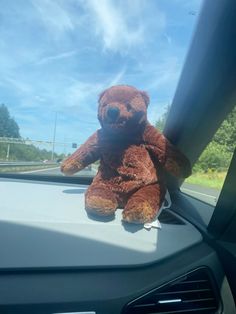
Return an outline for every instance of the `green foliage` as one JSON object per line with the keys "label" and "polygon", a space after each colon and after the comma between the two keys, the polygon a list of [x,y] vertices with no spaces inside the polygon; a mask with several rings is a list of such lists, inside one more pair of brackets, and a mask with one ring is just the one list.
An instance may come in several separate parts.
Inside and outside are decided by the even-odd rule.
{"label": "green foliage", "polygon": [[[236,139],[236,105],[231,113],[227,117],[223,122],[218,130],[209,144],[205,149],[194,166],[193,171],[195,173],[205,173],[209,176],[213,176],[217,170],[217,172],[224,171],[228,169],[235,147]],[[161,118],[157,121],[156,126],[159,130],[163,131],[170,107],[167,107],[165,112]]]}
{"label": "green foliage", "polygon": [[1,105],[0,106],[0,137],[7,137],[20,138],[19,127],[18,125],[12,117],[11,118],[7,107],[3,104]]}
{"label": "green foliage", "polygon": [[162,116],[158,119],[155,125],[155,126],[159,131],[163,132],[167,118],[169,113],[170,107],[170,105],[168,105],[165,109],[165,111]]}
{"label": "green foliage", "polygon": [[212,188],[221,189],[223,185],[226,175],[226,171],[222,172],[221,172],[209,170],[205,173],[201,172],[193,173],[192,176],[191,176],[185,180],[185,182],[193,184],[195,184]]}
{"label": "green foliage", "polygon": [[[51,151],[47,151],[46,149],[41,149],[33,145],[19,144],[10,144],[9,149],[10,147],[9,156],[9,160],[14,161],[36,161],[51,160]],[[19,127],[13,118],[11,118],[7,107],[3,103],[0,107],[0,137],[20,138]],[[8,143],[0,143],[0,160],[6,160],[8,147]],[[55,159],[64,159],[64,154],[59,155],[55,153],[54,156]]]}
{"label": "green foliage", "polygon": [[228,168],[229,166],[232,155],[227,149],[227,147],[223,145],[217,143],[213,140],[206,148],[201,155],[198,160],[194,167],[193,172],[197,172],[204,171],[204,172],[217,170],[218,171],[222,171]]}
{"label": "green foliage", "polygon": [[199,158],[193,169],[194,172],[199,171],[209,172],[210,171],[223,171],[228,169],[235,147],[236,139],[236,106],[232,111],[226,118],[222,123],[220,127],[217,131],[212,140],[208,145]]}
{"label": "green foliage", "polygon": [[51,158],[51,153],[45,150],[41,150],[33,145],[17,144],[12,144],[11,146],[11,150],[10,154],[11,160],[15,160],[34,161],[40,161]]}
{"label": "green foliage", "polygon": [[[46,149],[40,149],[33,145],[19,144],[10,144],[9,161],[39,161],[50,160],[51,158],[51,151],[47,151]],[[0,143],[0,160],[6,160],[7,152],[7,148],[8,144],[4,143]],[[64,155],[62,154],[58,154],[54,153],[54,159],[64,159]]]}
{"label": "green foliage", "polygon": [[223,122],[221,126],[216,133],[213,139],[214,142],[224,146],[224,149],[225,147],[226,151],[233,152],[235,148],[236,138],[236,105],[232,111]]}
{"label": "green foliage", "polygon": [[5,160],[7,155],[7,144],[3,143],[0,143],[0,160]]}

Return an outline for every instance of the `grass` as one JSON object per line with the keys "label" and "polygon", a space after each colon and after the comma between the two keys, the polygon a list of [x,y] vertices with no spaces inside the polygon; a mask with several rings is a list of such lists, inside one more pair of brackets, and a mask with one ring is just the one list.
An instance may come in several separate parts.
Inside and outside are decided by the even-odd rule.
{"label": "grass", "polygon": [[221,172],[209,171],[206,173],[200,173],[202,172],[193,173],[192,176],[191,176],[184,181],[187,183],[188,183],[200,185],[206,187],[220,189],[222,188],[226,175],[226,172]]}

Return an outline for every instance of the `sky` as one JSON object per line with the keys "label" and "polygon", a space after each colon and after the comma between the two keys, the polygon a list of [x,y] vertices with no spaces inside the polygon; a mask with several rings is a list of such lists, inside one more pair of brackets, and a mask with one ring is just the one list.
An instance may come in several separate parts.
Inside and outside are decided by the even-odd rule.
{"label": "sky", "polygon": [[[99,127],[97,116],[98,95],[105,89],[116,84],[128,84],[147,92],[151,100],[148,110],[149,121],[154,124],[163,113],[166,107],[171,104],[201,8],[202,0],[11,0],[0,0],[0,102],[5,104],[20,127],[20,133],[23,138],[46,141],[52,141],[56,114],[57,115],[56,134],[56,142],[76,143],[81,144]],[[60,152],[62,148],[56,145],[56,151]],[[68,145],[68,151],[72,150]]]}

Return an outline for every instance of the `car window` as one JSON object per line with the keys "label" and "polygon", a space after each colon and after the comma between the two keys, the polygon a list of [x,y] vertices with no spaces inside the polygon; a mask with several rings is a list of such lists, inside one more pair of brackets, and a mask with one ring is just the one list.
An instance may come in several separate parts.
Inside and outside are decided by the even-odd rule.
{"label": "car window", "polygon": [[236,138],[236,107],[233,109],[222,123],[209,144],[207,146],[193,167],[193,172],[191,176],[187,178],[181,187],[181,191],[210,204],[215,206],[219,197],[235,148]]}
{"label": "car window", "polygon": [[[149,93],[151,101],[148,111],[148,118],[154,125],[172,99],[192,36],[195,24],[199,14],[202,1],[154,1],[74,1],[36,1],[14,1],[1,2],[0,55],[0,172],[27,173],[38,175],[60,175],[60,163],[75,150],[92,134],[100,127],[97,118],[97,105],[98,95],[107,87],[119,84],[130,84]],[[98,162],[77,173],[78,176],[87,175],[92,176],[96,173]]]}

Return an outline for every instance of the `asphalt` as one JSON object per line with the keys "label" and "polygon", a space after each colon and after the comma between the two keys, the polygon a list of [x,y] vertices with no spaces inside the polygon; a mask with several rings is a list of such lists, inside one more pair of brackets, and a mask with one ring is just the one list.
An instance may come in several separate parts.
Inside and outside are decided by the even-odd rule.
{"label": "asphalt", "polygon": [[[217,202],[220,192],[220,190],[204,187],[197,185],[187,183],[183,183],[181,187],[181,191],[189,195],[201,200],[214,206]],[[24,172],[27,173],[32,173],[36,175],[62,175],[62,174],[59,167],[51,167],[53,168],[45,169],[35,170],[28,172]],[[90,169],[85,169],[74,175],[77,176],[93,176],[97,173],[95,169],[89,170]]]}
{"label": "asphalt", "polygon": [[181,187],[181,191],[200,200],[210,204],[214,206],[216,205],[218,199],[220,194],[220,190],[201,186],[187,183],[183,183]]}
{"label": "asphalt", "polygon": [[[26,171],[23,173],[31,173],[37,175],[59,175],[59,176],[63,175],[60,170],[60,167],[51,167],[53,168],[42,169],[30,171]],[[74,175],[77,176],[94,176],[96,173],[96,171],[92,169],[93,170],[85,169]]]}

